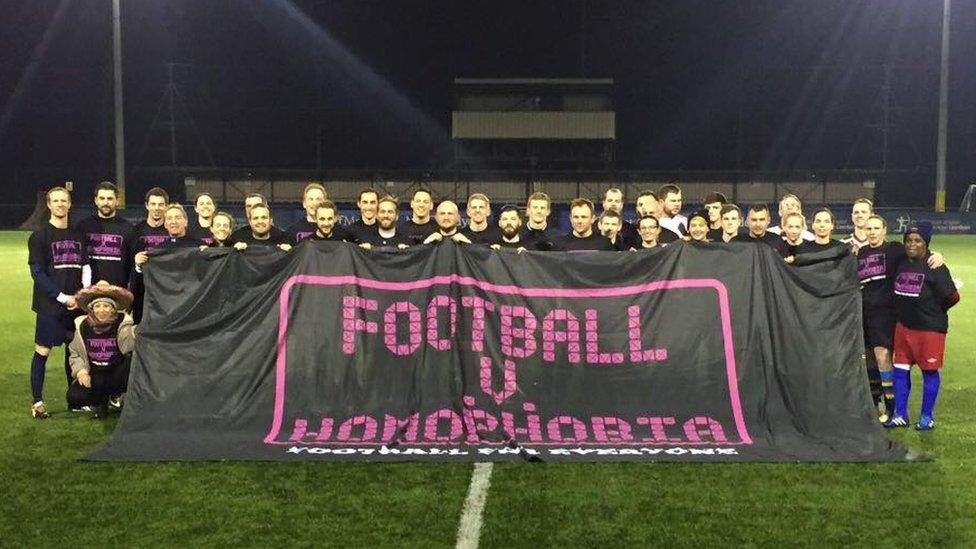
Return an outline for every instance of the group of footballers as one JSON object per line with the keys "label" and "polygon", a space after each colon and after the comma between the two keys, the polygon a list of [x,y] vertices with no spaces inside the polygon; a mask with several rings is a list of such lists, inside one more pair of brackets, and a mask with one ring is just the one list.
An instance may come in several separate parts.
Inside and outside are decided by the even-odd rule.
{"label": "group of footballers", "polygon": [[[786,194],[778,203],[779,225],[772,228],[769,208],[761,203],[744,211],[717,192],[708,194],[694,213],[682,216],[682,189],[670,184],[640,193],[634,201],[638,218],[632,223],[623,220],[624,194],[617,186],[605,191],[600,216],[592,202],[581,197],[570,202],[570,233],[561,234],[550,222],[551,202],[545,192],[529,195],[523,210],[511,204],[501,208],[494,224],[488,195],[473,193],[466,201],[467,224],[462,227],[459,205],[447,199],[436,204],[431,190],[420,186],[410,196],[410,218],[400,222],[400,200],[367,187],[360,192],[356,203],[361,217],[352,224],[339,225],[339,211],[322,184],[310,183],[303,190],[304,217],[285,229],[276,228],[268,202],[260,193],[247,194],[244,203],[247,224],[237,229],[232,215],[218,210],[214,196],[203,192],[195,198],[192,215],[158,186],[145,193],[146,218],[134,226],[117,215],[118,189],[107,181],[95,188],[95,215],[69,226],[70,192],[59,186],[46,193],[50,220],[29,238],[29,264],[34,283],[33,309],[37,315],[34,355],[31,362],[32,415],[37,418],[50,417],[42,397],[46,359],[52,348],[71,341],[65,360],[70,408],[89,404],[101,408],[124,392],[128,369],[124,349],[132,349],[129,327],[139,323],[142,306],[142,269],[155,249],[181,247],[273,247],[286,252],[306,240],[346,241],[367,249],[398,249],[450,240],[463,245],[480,245],[524,251],[637,251],[671,245],[742,242],[768,245],[789,263],[806,258],[856,253],[862,294],[865,345],[872,393],[886,427],[906,427],[910,365],[919,365],[924,379],[922,408],[916,429],[931,430],[948,325],[947,312],[960,298],[941,255],[928,251],[933,227],[925,222],[912,223],[900,242],[888,242],[885,219],[874,213],[870,199],[857,199],[852,207],[853,232],[843,240],[832,239],[836,219],[829,208],[815,210],[808,225],[799,197]],[[113,305],[113,316],[96,317],[93,304]],[[91,360],[76,356],[96,353],[105,360]],[[132,318],[122,314],[131,297]]]}

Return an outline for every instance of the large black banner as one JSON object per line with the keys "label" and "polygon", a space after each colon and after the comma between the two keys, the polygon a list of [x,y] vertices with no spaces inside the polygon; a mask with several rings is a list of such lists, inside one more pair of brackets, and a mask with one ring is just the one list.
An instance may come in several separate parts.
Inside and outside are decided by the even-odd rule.
{"label": "large black banner", "polygon": [[289,253],[179,250],[152,257],[145,274],[147,293],[144,321],[139,327],[126,408],[112,437],[88,457],[99,460],[253,459],[265,460],[540,460],[849,461],[902,459],[906,450],[887,438],[872,408],[864,371],[859,292],[852,258],[804,267],[789,266],[764,245],[679,245],[641,253],[521,253],[445,243],[396,252],[366,251],[345,243],[307,242]]}

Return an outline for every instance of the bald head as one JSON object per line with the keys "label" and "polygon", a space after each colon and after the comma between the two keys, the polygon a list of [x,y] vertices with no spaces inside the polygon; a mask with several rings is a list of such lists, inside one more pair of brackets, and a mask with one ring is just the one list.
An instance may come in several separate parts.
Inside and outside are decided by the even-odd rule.
{"label": "bald head", "polygon": [[460,220],[459,209],[456,203],[447,200],[442,202],[437,206],[436,213],[436,221],[439,228],[442,233],[453,233],[457,228]]}

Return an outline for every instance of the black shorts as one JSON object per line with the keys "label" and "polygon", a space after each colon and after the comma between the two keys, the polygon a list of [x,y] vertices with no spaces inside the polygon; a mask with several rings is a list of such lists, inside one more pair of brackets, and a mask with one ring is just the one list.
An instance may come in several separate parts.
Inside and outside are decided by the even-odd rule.
{"label": "black shorts", "polygon": [[870,353],[870,349],[877,347],[883,347],[889,349],[893,348],[895,326],[896,322],[896,314],[894,310],[882,309],[881,310],[867,311],[864,312],[864,337],[865,349]]}
{"label": "black shorts", "polygon": [[70,341],[73,336],[74,328],[74,319],[77,315],[71,312],[66,311],[63,313],[44,313],[40,312],[36,313],[36,322],[34,342],[38,345],[50,348],[56,347]]}

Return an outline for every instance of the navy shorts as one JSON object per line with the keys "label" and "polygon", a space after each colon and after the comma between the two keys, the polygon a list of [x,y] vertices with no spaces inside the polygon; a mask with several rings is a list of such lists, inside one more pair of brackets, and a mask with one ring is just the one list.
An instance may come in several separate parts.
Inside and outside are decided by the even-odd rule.
{"label": "navy shorts", "polygon": [[864,341],[866,350],[870,352],[873,347],[883,347],[889,349],[893,349],[894,336],[896,320],[896,314],[894,310],[881,309],[864,313]]}
{"label": "navy shorts", "polygon": [[65,311],[64,313],[44,313],[40,312],[36,313],[35,344],[50,348],[56,347],[70,341],[73,336],[74,330],[74,319],[77,315],[72,312]]}

